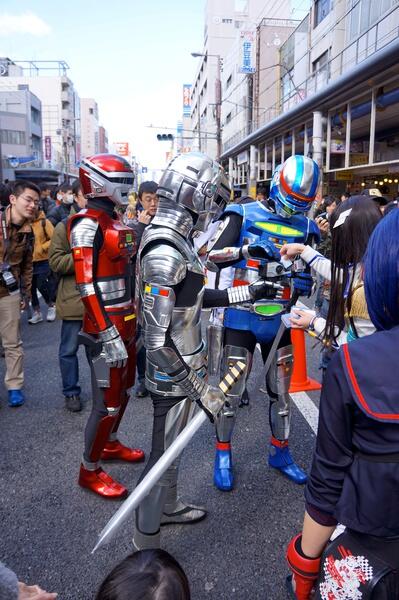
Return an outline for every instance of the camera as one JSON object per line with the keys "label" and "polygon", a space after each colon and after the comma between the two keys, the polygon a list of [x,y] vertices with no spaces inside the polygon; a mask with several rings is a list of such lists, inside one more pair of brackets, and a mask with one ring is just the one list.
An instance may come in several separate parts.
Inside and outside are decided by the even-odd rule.
{"label": "camera", "polygon": [[4,284],[8,291],[9,295],[14,295],[20,293],[19,286],[17,281],[10,269],[10,266],[7,264],[2,264],[0,267],[0,275]]}

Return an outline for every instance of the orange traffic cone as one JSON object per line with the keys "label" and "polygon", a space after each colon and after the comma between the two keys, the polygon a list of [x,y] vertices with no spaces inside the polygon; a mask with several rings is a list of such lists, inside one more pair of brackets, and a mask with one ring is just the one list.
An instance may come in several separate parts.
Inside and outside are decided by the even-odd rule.
{"label": "orange traffic cone", "polygon": [[321,390],[321,384],[315,380],[308,377],[307,372],[306,350],[305,343],[305,335],[303,329],[295,329],[291,328],[291,338],[294,350],[294,364],[289,391],[290,392]]}

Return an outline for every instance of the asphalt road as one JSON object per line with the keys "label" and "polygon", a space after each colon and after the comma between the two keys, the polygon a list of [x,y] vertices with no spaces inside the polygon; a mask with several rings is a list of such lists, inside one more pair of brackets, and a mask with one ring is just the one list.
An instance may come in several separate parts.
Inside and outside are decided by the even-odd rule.
{"label": "asphalt road", "polygon": [[[16,572],[22,581],[40,584],[45,590],[58,592],[60,600],[92,600],[101,581],[114,565],[132,551],[132,521],[126,526],[117,539],[94,555],[89,554],[99,533],[120,503],[106,501],[79,488],[76,484],[82,447],[83,431],[90,408],[89,372],[85,359],[81,354],[81,379],[85,408],[80,414],[66,412],[61,391],[57,357],[60,327],[59,322],[28,325],[25,316],[23,326],[25,353],[27,402],[22,408],[8,408],[4,387],[0,386],[0,518],[1,544],[0,559]],[[253,389],[255,376],[249,381],[250,406],[240,409],[234,440],[237,488],[231,493],[222,493],[212,486],[214,433],[210,424],[206,424],[188,447],[182,460],[180,486],[184,497],[209,509],[208,517],[199,524],[187,526],[171,526],[163,528],[162,546],[176,557],[187,573],[191,586],[193,600],[286,600],[285,579],[287,572],[283,553],[288,541],[300,528],[303,515],[303,488],[295,485],[267,466],[267,446],[270,433],[268,422],[268,401]],[[150,445],[152,409],[150,400],[132,398],[120,429],[120,440],[148,451]],[[304,416],[293,406],[291,449],[299,464],[309,469],[315,437]],[[110,473],[132,490],[142,468],[121,463],[106,466]],[[317,351],[309,349],[309,371],[317,376]],[[253,370],[257,373],[261,365],[257,352]],[[0,377],[3,382],[4,361],[0,359]]]}

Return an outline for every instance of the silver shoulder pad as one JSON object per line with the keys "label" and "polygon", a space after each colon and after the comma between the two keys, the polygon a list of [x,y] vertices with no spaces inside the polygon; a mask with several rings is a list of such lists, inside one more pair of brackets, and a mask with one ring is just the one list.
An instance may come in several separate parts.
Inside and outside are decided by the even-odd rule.
{"label": "silver shoulder pad", "polygon": [[142,269],[142,279],[146,282],[150,282],[154,284],[172,286],[178,284],[185,278],[187,269],[185,259],[179,251],[168,245],[164,244],[160,244],[148,251],[142,259],[141,267]]}
{"label": "silver shoulder pad", "polygon": [[80,247],[93,247],[94,243],[94,239],[96,232],[98,228],[98,223],[92,219],[87,217],[83,217],[85,218],[80,219],[74,224],[72,228],[70,242],[71,248]]}

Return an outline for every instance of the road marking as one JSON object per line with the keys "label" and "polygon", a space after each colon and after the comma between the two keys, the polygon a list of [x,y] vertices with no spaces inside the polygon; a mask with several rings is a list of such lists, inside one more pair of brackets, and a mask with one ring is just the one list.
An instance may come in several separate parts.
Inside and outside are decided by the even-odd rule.
{"label": "road marking", "polygon": [[306,420],[313,431],[315,435],[317,435],[318,421],[319,415],[319,411],[314,403],[307,393],[303,392],[298,392],[292,393],[290,395],[293,401]]}

